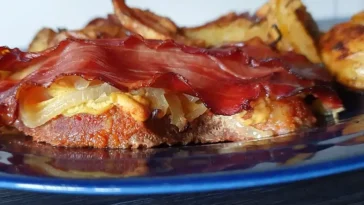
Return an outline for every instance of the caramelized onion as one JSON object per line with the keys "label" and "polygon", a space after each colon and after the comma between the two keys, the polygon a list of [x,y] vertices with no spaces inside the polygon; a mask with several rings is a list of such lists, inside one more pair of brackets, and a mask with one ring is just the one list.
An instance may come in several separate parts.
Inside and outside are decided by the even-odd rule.
{"label": "caramelized onion", "polygon": [[[138,102],[143,99],[147,99],[150,110],[159,110],[157,117],[160,118],[164,117],[167,113],[171,113],[171,124],[176,125],[180,131],[186,127],[188,121],[190,122],[206,112],[207,108],[200,102],[198,98],[189,95],[172,93],[166,94],[165,90],[160,88],[143,88],[131,91],[129,94],[122,92],[106,83],[101,84],[89,81],[77,76],[67,76],[53,83],[49,88],[35,87],[27,91],[25,95],[20,100],[20,118],[26,126],[33,128],[44,124],[53,118],[59,115],[64,115],[69,117],[80,113],[99,114],[115,105],[130,108],[138,105],[124,101],[129,98]],[[143,112],[141,112],[141,116],[134,116],[140,121],[144,121]],[[113,95],[115,92],[118,96]],[[144,110],[141,108],[138,110]]]}
{"label": "caramelized onion", "polygon": [[86,80],[82,78],[78,78],[74,83],[74,87],[78,90],[83,90],[85,89],[90,85],[90,81]]}
{"label": "caramelized onion", "polygon": [[158,118],[161,118],[165,116],[169,107],[169,105],[165,97],[165,92],[163,89],[155,88],[146,88],[145,96],[151,101],[151,106],[153,110],[158,109],[159,111],[157,115]]}
{"label": "caramelized onion", "polygon": [[189,111],[187,112],[185,116],[188,121],[190,122],[192,121],[206,112],[207,110],[206,106],[202,103],[193,103],[195,104],[191,104],[187,107],[189,107]]}
{"label": "caramelized onion", "polygon": [[24,95],[24,98],[20,99],[19,110],[20,108],[20,118],[27,127],[34,128],[43,124],[55,117],[61,114],[66,110],[70,108],[90,100],[94,100],[105,94],[108,95],[114,92],[118,92],[118,90],[106,83],[102,83],[104,84],[89,87],[83,90],[78,90],[66,92],[64,94],[56,96],[44,101],[32,103],[28,102],[34,102],[33,98],[34,94],[38,93],[38,88],[29,90],[27,95]]}
{"label": "caramelized onion", "polygon": [[194,103],[200,100],[199,99],[199,98],[189,95],[185,94],[183,94],[189,101]]}
{"label": "caramelized onion", "polygon": [[187,119],[185,118],[181,102],[177,95],[171,94],[166,94],[165,96],[167,101],[169,105],[169,108],[171,113],[170,117],[171,121],[171,124],[175,125],[178,127],[179,131],[182,131],[185,127],[187,123]]}

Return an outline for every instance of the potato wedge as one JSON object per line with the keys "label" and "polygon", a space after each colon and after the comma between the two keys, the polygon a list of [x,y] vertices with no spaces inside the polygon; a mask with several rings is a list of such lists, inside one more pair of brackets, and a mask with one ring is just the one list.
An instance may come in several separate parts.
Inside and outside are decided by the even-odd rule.
{"label": "potato wedge", "polygon": [[129,32],[115,21],[114,16],[110,15],[107,19],[102,18],[98,18],[93,20],[84,28],[80,30],[69,31],[61,29],[57,32],[49,28],[45,28],[40,30],[30,45],[28,50],[31,52],[36,52],[44,50],[50,47],[56,46],[58,43],[67,38],[92,39],[115,38],[122,38],[128,35]]}
{"label": "potato wedge", "polygon": [[262,6],[255,12],[255,16],[261,19],[266,19],[268,15],[268,14],[270,11],[270,3],[268,2],[266,3]]}
{"label": "potato wedge", "polygon": [[[165,17],[159,16],[149,11],[135,8],[130,8],[125,4],[125,0],[113,0],[114,11],[115,15],[109,15],[107,20],[98,18],[93,20],[84,29],[73,31],[63,31],[58,33],[48,30],[43,31],[37,35],[32,44],[32,50],[41,50],[45,48],[53,46],[68,37],[96,39],[99,38],[122,38],[129,32],[135,33],[149,39],[162,39],[160,40],[172,39],[180,43],[188,45],[204,47],[211,47],[226,44],[246,41],[256,37],[258,37],[267,43],[274,44],[280,51],[294,51],[304,55],[314,63],[320,63],[321,61],[317,51],[317,47],[318,30],[316,25],[300,0],[271,0],[260,8],[255,15],[258,18],[253,18],[246,13],[242,14],[230,13],[204,25],[198,27],[188,28],[180,28],[172,21]],[[47,40],[45,35],[50,35]],[[38,45],[38,49],[33,48]]]}
{"label": "potato wedge", "polygon": [[204,42],[205,46],[209,47],[212,46],[216,46],[227,43],[239,42],[246,41],[255,37],[261,38],[264,42],[268,40],[267,32],[268,34],[268,25],[266,21],[258,22],[252,19],[246,14],[239,15],[235,13],[230,13],[226,15],[221,17],[216,20],[201,26],[192,28],[182,28],[182,33],[187,37],[191,39],[200,40]]}
{"label": "potato wedge", "polygon": [[314,63],[320,63],[321,61],[318,50],[317,45],[320,33],[319,32],[318,27],[300,0],[270,0],[268,4],[269,6],[269,10],[265,4],[263,8],[259,9],[256,15],[262,18],[266,18],[271,29],[269,33],[269,37],[273,43],[278,37],[280,40],[276,45],[279,50],[286,51],[294,51],[306,56],[311,61]]}
{"label": "potato wedge", "polygon": [[321,55],[324,62],[330,71],[336,78],[338,82],[350,88],[364,90],[364,29],[363,12],[352,17],[350,21],[336,25],[321,37],[320,42]]}
{"label": "potato wedge", "polygon": [[57,33],[51,29],[49,28],[44,28],[40,30],[33,39],[28,48],[28,51],[31,52],[38,52],[44,50],[48,48],[51,41],[53,40]]}
{"label": "potato wedge", "polygon": [[364,24],[364,11],[362,11],[356,14],[351,18],[351,22],[360,24]]}
{"label": "potato wedge", "polygon": [[145,10],[145,11],[138,9],[134,8],[130,8],[126,5],[124,0],[113,0],[114,11],[121,25],[130,30],[141,35],[146,38],[155,39],[172,39],[177,32],[177,27],[170,19],[156,15],[149,11]]}
{"label": "potato wedge", "polygon": [[130,8],[125,4],[125,0],[113,0],[114,12],[120,24],[127,29],[144,37],[148,39],[161,39],[159,40],[173,39],[178,42],[188,45],[192,45],[203,46],[203,42],[198,40],[189,39],[184,36],[180,31],[176,24],[168,18],[157,15],[147,10],[143,10],[135,8]]}

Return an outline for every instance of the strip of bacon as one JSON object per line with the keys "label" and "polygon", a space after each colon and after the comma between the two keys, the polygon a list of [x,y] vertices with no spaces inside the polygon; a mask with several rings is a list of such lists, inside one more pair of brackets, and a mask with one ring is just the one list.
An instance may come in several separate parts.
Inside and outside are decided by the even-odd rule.
{"label": "strip of bacon", "polygon": [[[330,87],[330,77],[322,68],[312,64],[302,56],[291,53],[280,54],[274,51],[257,38],[239,46],[228,46],[210,49],[197,48],[178,44],[171,40],[146,40],[138,36],[133,35],[125,39],[113,39],[91,40],[69,39],[63,41],[56,47],[37,53],[26,53],[16,49],[0,48],[0,70],[10,72],[10,77],[0,81],[0,113],[5,124],[10,124],[17,116],[17,93],[28,86],[48,86],[59,77],[67,75],[79,75],[88,80],[99,79],[110,84],[123,91],[127,91],[143,87],[155,87],[168,89],[172,91],[186,93],[200,98],[213,113],[223,115],[232,115],[245,109],[249,109],[249,102],[264,94],[275,99],[294,95],[301,92],[308,92],[323,100],[327,103],[326,107],[333,108],[341,107],[341,102],[334,92]],[[37,69],[20,80],[14,80],[11,74],[22,71],[32,66]]]}

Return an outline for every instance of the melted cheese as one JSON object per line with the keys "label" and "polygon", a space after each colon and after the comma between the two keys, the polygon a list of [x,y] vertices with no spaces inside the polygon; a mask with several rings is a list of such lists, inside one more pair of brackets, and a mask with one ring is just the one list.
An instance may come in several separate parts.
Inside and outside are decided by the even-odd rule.
{"label": "melted cheese", "polygon": [[150,114],[149,107],[149,102],[145,98],[138,96],[133,96],[129,94],[125,93],[118,92],[116,93],[112,93],[108,96],[104,95],[95,100],[90,100],[85,102],[81,104],[65,110],[62,114],[68,117],[78,114],[82,113],[86,113],[94,115],[98,115],[110,109],[114,106],[118,106],[122,108],[124,112],[130,113],[133,118],[138,121],[144,121],[148,119]]}
{"label": "melted cheese", "polygon": [[243,124],[247,126],[261,123],[265,123],[269,118],[272,112],[272,108],[269,106],[270,102],[271,101],[267,98],[259,98],[259,99],[251,103],[251,106],[254,108],[249,113],[250,116],[247,116],[248,112],[249,111],[242,111],[242,112],[235,115],[236,119],[237,119]]}

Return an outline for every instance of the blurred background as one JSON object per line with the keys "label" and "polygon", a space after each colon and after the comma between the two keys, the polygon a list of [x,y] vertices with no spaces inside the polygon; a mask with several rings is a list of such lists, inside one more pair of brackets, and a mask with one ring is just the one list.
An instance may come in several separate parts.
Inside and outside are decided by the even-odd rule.
{"label": "blurred background", "polygon": [[[33,0],[29,1],[25,0],[15,0],[7,1],[3,0],[1,4],[1,22],[0,45],[6,45],[10,47],[19,47],[26,48],[37,31],[42,27],[61,28],[75,29],[80,28],[86,24],[91,18],[102,16],[112,12],[112,7],[111,0]],[[127,4],[133,7],[137,7],[150,10],[158,14],[169,17],[180,26],[195,26],[211,20],[231,11],[242,12],[246,11],[253,12],[268,0],[182,0],[127,0]],[[364,0],[302,0],[316,20],[342,20],[348,18],[356,12],[364,9]]]}

